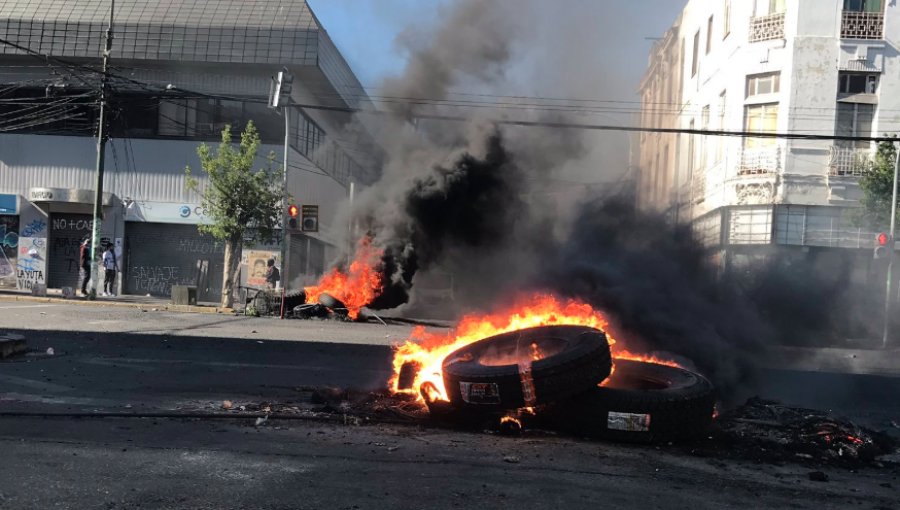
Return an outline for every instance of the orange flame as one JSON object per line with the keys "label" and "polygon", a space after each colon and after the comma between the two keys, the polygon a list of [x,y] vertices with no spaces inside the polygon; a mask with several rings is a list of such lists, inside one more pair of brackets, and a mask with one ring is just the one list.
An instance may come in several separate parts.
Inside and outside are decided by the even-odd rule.
{"label": "orange flame", "polygon": [[[404,344],[396,346],[393,362],[394,373],[389,383],[391,391],[418,394],[418,389],[425,383],[430,383],[443,401],[447,399],[442,374],[442,364],[445,357],[458,349],[487,337],[528,328],[551,325],[574,325],[592,327],[605,332],[616,358],[640,360],[676,366],[673,362],[635,354],[613,347],[616,343],[610,333],[609,323],[602,313],[585,303],[573,299],[563,300],[548,294],[537,294],[520,300],[511,308],[494,314],[484,315],[471,315],[463,317],[455,328],[444,334],[428,333],[423,326],[415,328],[410,337]],[[417,363],[421,368],[416,376],[412,391],[398,389],[400,368],[407,362]],[[533,359],[540,359],[541,352],[531,350]]]}
{"label": "orange flame", "polygon": [[321,294],[326,293],[343,302],[347,306],[349,318],[357,319],[360,309],[373,301],[380,293],[383,287],[379,266],[383,252],[372,246],[370,238],[363,238],[357,245],[355,257],[346,273],[335,268],[324,275],[316,286],[305,287],[306,303],[317,303]]}

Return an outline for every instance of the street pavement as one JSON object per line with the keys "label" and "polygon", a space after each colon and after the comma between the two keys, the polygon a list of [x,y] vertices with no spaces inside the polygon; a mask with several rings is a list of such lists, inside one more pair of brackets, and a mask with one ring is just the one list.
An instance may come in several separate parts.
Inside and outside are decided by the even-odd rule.
{"label": "street pavement", "polygon": [[[34,417],[27,413],[91,414],[100,411],[143,413],[221,408],[221,402],[275,402],[299,399],[303,386],[330,386],[368,390],[383,389],[390,375],[391,344],[406,339],[414,326],[281,320],[217,314],[175,313],[152,307],[124,308],[0,301],[0,332],[26,335],[31,352],[0,363],[0,508],[428,508],[660,508],[897,508],[897,466],[868,470],[829,469],[830,483],[809,481],[809,467],[798,464],[770,465],[699,457],[677,446],[650,447],[587,442],[543,434],[513,438],[394,425],[347,426],[330,423],[270,420],[257,428],[252,420]],[[825,405],[882,426],[900,418],[900,378],[861,373],[840,374],[780,369],[768,372],[755,391],[766,397],[787,399],[801,405]]]}

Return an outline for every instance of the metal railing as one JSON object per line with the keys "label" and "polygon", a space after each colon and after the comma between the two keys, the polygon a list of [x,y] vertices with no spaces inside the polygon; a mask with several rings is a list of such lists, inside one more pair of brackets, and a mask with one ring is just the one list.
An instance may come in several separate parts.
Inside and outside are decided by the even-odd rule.
{"label": "metal railing", "polygon": [[754,17],[750,19],[749,42],[757,42],[776,39],[784,39],[785,35],[785,13],[781,12],[762,16]]}
{"label": "metal railing", "polygon": [[777,145],[751,148],[747,147],[741,150],[737,170],[737,175],[741,176],[746,175],[758,175],[775,174],[780,172],[782,168],[782,152],[781,147]]}
{"label": "metal railing", "polygon": [[841,37],[848,39],[862,39],[867,40],[880,39],[884,39],[884,12],[878,12],[843,11],[841,31]]}
{"label": "metal railing", "polygon": [[874,154],[871,149],[861,149],[832,146],[830,149],[829,162],[829,176],[860,176],[866,173],[870,169]]}

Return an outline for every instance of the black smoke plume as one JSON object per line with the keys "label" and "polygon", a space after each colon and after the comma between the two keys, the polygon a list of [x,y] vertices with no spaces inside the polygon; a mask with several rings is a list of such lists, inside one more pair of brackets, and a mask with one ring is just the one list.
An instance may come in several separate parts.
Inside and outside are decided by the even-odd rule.
{"label": "black smoke plume", "polygon": [[382,245],[385,252],[382,263],[383,279],[386,283],[384,291],[371,305],[375,309],[395,308],[407,302],[415,274],[420,270],[426,270],[438,263],[453,264],[453,253],[463,253],[469,263],[476,263],[496,248],[510,245],[516,224],[527,214],[527,207],[522,198],[524,175],[511,159],[503,144],[500,132],[495,130],[487,136],[484,156],[477,156],[465,151],[452,165],[435,167],[421,177],[411,180],[403,199],[401,221],[394,225],[387,225],[383,230],[389,235],[375,235],[376,240],[386,240]]}

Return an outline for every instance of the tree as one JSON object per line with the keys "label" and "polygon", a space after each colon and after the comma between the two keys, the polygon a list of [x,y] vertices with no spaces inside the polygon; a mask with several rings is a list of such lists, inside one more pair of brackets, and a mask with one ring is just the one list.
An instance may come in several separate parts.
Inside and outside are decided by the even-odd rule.
{"label": "tree", "polygon": [[260,241],[271,241],[281,219],[281,206],[284,198],[282,186],[282,169],[273,168],[274,153],[268,154],[266,168],[254,170],[261,141],[257,130],[251,120],[247,125],[236,148],[232,143],[231,126],[227,124],[222,132],[221,142],[215,153],[204,143],[198,147],[197,152],[207,179],[205,187],[193,175],[190,167],[186,168],[186,188],[201,194],[203,210],[212,223],[198,226],[199,231],[225,243],[223,284],[221,306],[228,308],[233,305],[233,290],[244,243],[253,244]]}
{"label": "tree", "polygon": [[858,212],[858,223],[877,228],[882,228],[890,223],[891,209],[891,203],[893,198],[894,178],[896,159],[896,149],[893,142],[880,142],[876,154],[866,173],[860,178],[859,183],[863,196],[860,202],[862,207]]}

